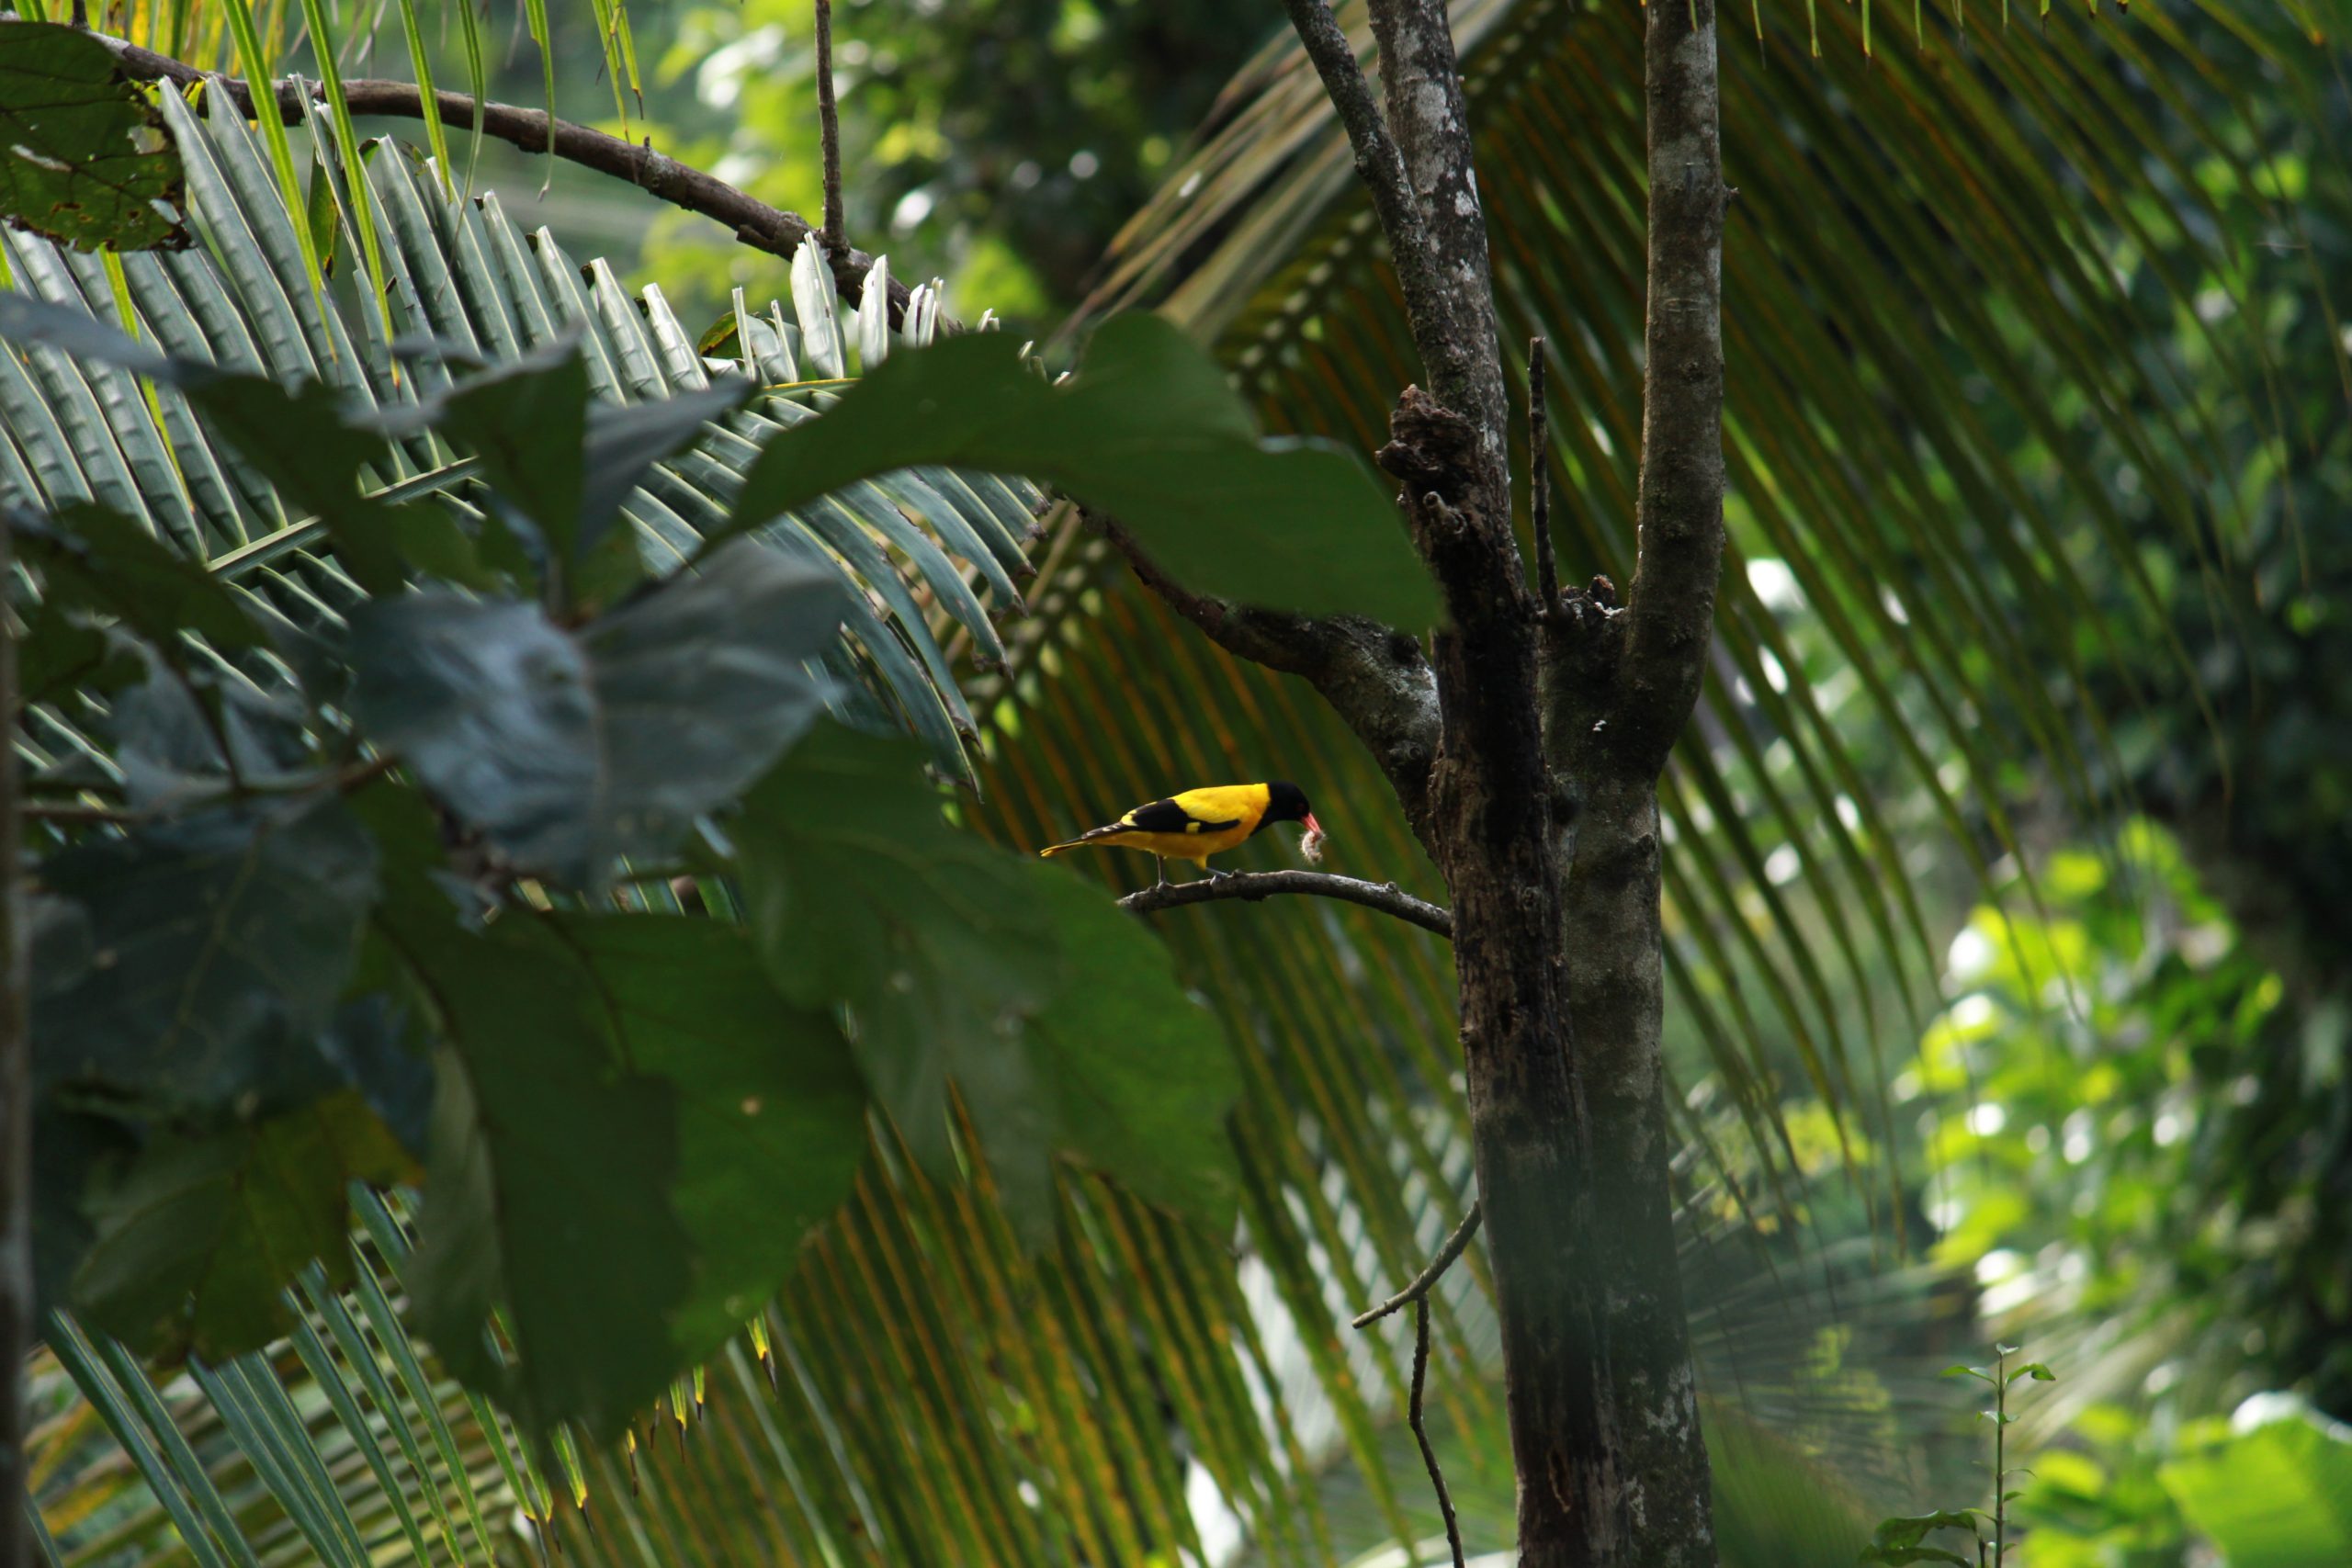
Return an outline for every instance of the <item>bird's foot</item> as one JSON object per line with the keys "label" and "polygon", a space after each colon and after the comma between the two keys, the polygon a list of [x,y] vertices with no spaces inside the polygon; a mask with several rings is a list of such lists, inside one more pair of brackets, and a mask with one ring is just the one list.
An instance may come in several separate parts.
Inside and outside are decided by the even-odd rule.
{"label": "bird's foot", "polygon": [[1207,879],[1211,881],[1221,881],[1236,874],[1233,871],[1204,867]]}

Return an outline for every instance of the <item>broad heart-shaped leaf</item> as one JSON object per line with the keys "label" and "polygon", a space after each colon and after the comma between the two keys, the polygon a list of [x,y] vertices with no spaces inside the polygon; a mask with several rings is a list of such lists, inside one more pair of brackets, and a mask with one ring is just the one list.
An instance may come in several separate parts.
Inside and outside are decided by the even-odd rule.
{"label": "broad heart-shaped leaf", "polygon": [[[499,929],[476,936],[435,920],[404,920],[393,939],[438,1009],[442,1039],[419,1240],[406,1276],[421,1327],[454,1374],[540,1431],[572,1421],[601,1440],[616,1436],[684,1364],[672,1341],[672,1319],[688,1292],[691,1242],[670,1201],[678,1172],[676,1094],[667,1082],[621,1066],[594,992],[541,933]],[[515,1358],[509,1362],[484,1337],[491,1313],[499,1309]]]}
{"label": "broad heart-shaped leaf", "polygon": [[2352,1562],[2352,1428],[2320,1422],[2307,1414],[2290,1414],[2235,1435],[2211,1452],[2163,1466],[2161,1479],[2192,1525],[2225,1554],[2231,1568],[2319,1568]]}
{"label": "broad heart-shaped leaf", "polygon": [[377,889],[375,845],[336,797],[219,808],[118,839],[87,840],[48,859],[40,874],[50,891],[79,907],[87,931],[86,964],[70,978],[48,976],[33,1020],[36,1077],[42,1087],[107,1109],[164,1114],[208,1113],[273,1102],[314,1082],[315,1040],[350,972],[360,926]]}
{"label": "broad heart-shaped leaf", "polygon": [[739,925],[680,915],[560,915],[550,924],[586,968],[631,1070],[669,1085],[677,1108],[679,1152],[673,1201],[695,1250],[691,1288],[673,1322],[673,1340],[687,1363],[705,1359],[769,1299],[791,1270],[804,1235],[846,1201],[866,1145],[865,1089],[837,1023],[827,1012],[787,1005],[762,969],[749,931]]}
{"label": "broad heart-shaped leaf", "polygon": [[185,246],[189,237],[174,208],[183,203],[184,168],[161,114],[122,71],[109,51],[94,39],[61,24],[0,21],[0,219],[84,249],[137,250]]}
{"label": "broad heart-shaped leaf", "polygon": [[1220,1118],[1234,1098],[1233,1065],[1215,1021],[1175,986],[1168,958],[1144,931],[1071,879],[949,827],[910,748],[829,728],[808,739],[749,795],[732,825],[747,913],[770,973],[803,1006],[845,1001],[853,1013],[858,1065],[918,1156],[937,1172],[953,1169],[950,1086],[961,1097],[1025,1236],[1037,1243],[1051,1235],[1053,1161],[1068,1156],[1104,1170],[1141,1195],[1220,1229],[1227,1221],[1229,1149]]}
{"label": "broad heart-shaped leaf", "polygon": [[534,605],[426,592],[364,604],[353,615],[354,711],[363,730],[412,766],[432,792],[519,864],[585,888],[599,886],[615,858],[672,850],[697,815],[730,800],[800,734],[821,706],[822,692],[805,662],[833,641],[842,604],[835,579],[819,568],[748,541],[645,594],[578,636],[561,630]]}
{"label": "broad heart-shaped leaf", "polygon": [[1021,475],[1116,516],[1166,570],[1198,592],[1306,614],[1359,613],[1415,631],[1437,622],[1441,609],[1425,570],[1403,533],[1392,498],[1358,457],[1322,441],[1261,440],[1217,365],[1168,322],[1141,314],[1116,317],[1099,329],[1077,374],[1052,385],[1022,361],[1018,345],[1000,333],[967,333],[893,355],[843,393],[822,416],[774,437],[746,477],[729,527],[752,527],[857,479],[905,467],[937,464]]}
{"label": "broad heart-shaped leaf", "polygon": [[282,1295],[301,1268],[318,1259],[338,1283],[350,1279],[346,1187],[353,1179],[380,1185],[402,1179],[411,1170],[398,1145],[356,1095],[345,1091],[284,1114],[198,1137],[161,1134],[89,1207],[97,1233],[71,1286],[73,1303],[82,1314],[151,1357],[175,1360],[190,1351],[209,1362],[258,1348],[287,1331],[292,1319]]}

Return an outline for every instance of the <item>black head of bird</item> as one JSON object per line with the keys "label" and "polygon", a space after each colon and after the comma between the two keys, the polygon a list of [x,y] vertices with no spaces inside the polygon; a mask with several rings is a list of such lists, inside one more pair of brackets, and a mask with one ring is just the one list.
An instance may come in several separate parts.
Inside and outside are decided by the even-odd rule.
{"label": "black head of bird", "polygon": [[1322,830],[1315,817],[1305,794],[1295,784],[1286,781],[1272,781],[1268,784],[1269,800],[1262,822],[1300,821],[1310,833],[1320,834]]}

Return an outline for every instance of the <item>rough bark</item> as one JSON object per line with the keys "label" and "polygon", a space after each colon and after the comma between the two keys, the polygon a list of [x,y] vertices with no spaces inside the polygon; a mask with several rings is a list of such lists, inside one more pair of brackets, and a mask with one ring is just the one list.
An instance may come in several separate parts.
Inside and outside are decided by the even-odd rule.
{"label": "rough bark", "polygon": [[[1660,1045],[1663,1001],[1657,780],[1703,680],[1722,543],[1720,254],[1723,211],[1713,4],[1680,0],[1647,7],[1650,289],[1637,574],[1623,611],[1611,584],[1532,600],[1511,532],[1502,365],[1465,107],[1442,0],[1370,0],[1386,111],[1384,118],[1323,0],[1285,0],[1309,54],[1336,103],[1388,239],[1430,390],[1406,389],[1380,463],[1403,484],[1406,525],[1442,592],[1448,624],[1433,637],[1434,736],[1425,691],[1410,694],[1415,765],[1405,779],[1384,755],[1405,807],[1448,883],[1476,1170],[1500,1327],[1522,1568],[1700,1568],[1713,1562],[1707,1461],[1699,1427],[1673,1235]],[[1193,596],[1154,570],[1123,544],[1151,588],[1235,654],[1309,676],[1379,754],[1396,705],[1346,689],[1357,653],[1395,635],[1250,610]]]}
{"label": "rough bark", "polygon": [[1612,611],[1602,582],[1565,604],[1548,626],[1547,715],[1554,774],[1573,795],[1573,824],[1559,844],[1568,860],[1562,938],[1577,1024],[1577,1074],[1590,1120],[1592,1204],[1610,1223],[1594,1230],[1588,1265],[1601,1282],[1599,1331],[1608,1357],[1610,1461],[1577,1486],[1603,1501],[1562,1563],[1696,1568],[1714,1563],[1708,1461],[1699,1422],[1671,1219],[1668,1129],[1662,1067],[1663,971],[1658,777],[1694,706],[1705,670],[1723,541],[1721,248],[1724,211],[1713,0],[1647,6],[1648,292],[1643,448],[1637,513],[1639,559],[1627,609]]}

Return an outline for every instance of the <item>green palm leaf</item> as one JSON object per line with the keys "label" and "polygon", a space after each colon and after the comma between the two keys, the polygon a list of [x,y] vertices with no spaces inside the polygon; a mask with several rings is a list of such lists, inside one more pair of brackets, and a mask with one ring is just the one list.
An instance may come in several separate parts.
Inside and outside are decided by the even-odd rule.
{"label": "green palm leaf", "polygon": [[[632,299],[601,262],[582,272],[547,232],[520,233],[492,197],[476,206],[451,197],[433,172],[389,141],[344,160],[324,115],[311,118],[309,181],[334,190],[345,223],[376,233],[388,286],[381,311],[310,289],[300,216],[246,125],[232,116],[202,118],[168,85],[163,107],[189,165],[190,217],[199,248],[122,258],[137,330],[180,355],[320,384],[365,407],[407,404],[447,383],[448,368],[430,359],[402,363],[395,340],[426,336],[493,362],[579,332],[598,396],[627,405],[707,385],[706,363],[656,289]],[[356,591],[323,549],[324,525],[291,508],[229,447],[208,438],[175,392],[158,388],[151,407],[135,376],[39,346],[0,363],[0,403],[10,414],[0,454],[0,499],[47,508],[94,495],[123,510],[304,625],[334,613]],[[991,615],[1021,602],[1012,578],[1032,528],[1036,491],[996,478],[930,472],[865,481],[775,525],[811,545],[855,587],[853,625],[835,662],[871,703],[902,714],[946,772],[961,775],[972,722],[940,638],[958,627],[984,657],[1001,652]],[[692,449],[656,469],[624,509],[650,551],[682,558],[723,513],[760,441],[810,416],[824,394],[781,384]],[[13,233],[0,240],[19,289],[111,320],[116,309],[100,260]],[[376,480],[387,492],[431,493],[463,513],[477,505],[461,460],[417,439]],[[887,322],[868,326],[828,291],[800,302],[781,354],[788,370],[794,342],[861,333],[873,357],[888,352]],[[905,330],[928,333],[936,317],[924,310]]]}

